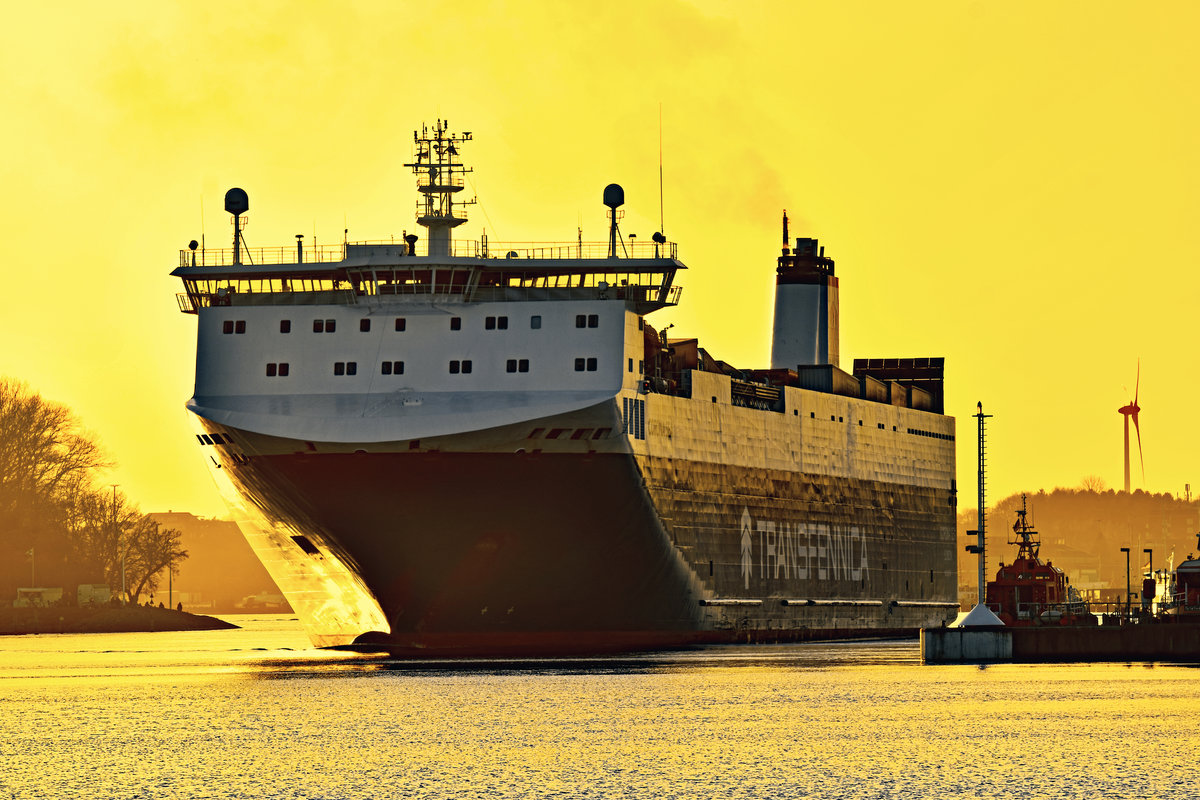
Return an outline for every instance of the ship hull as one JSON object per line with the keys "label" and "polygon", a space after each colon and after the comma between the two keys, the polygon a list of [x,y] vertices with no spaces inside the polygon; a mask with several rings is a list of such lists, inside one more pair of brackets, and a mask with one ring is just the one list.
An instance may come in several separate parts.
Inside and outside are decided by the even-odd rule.
{"label": "ship hull", "polygon": [[315,636],[322,644],[347,644],[424,657],[570,655],[668,648],[715,642],[774,642],[906,634],[943,620],[953,600],[953,566],[941,564],[954,524],[942,495],[910,487],[731,466],[648,459],[621,452],[555,453],[397,451],[389,452],[317,452],[276,442],[265,452],[247,457],[227,450],[223,467],[274,530],[288,532],[260,546],[268,567],[284,553],[293,575],[328,558],[345,565],[370,592],[388,624],[349,637]]}

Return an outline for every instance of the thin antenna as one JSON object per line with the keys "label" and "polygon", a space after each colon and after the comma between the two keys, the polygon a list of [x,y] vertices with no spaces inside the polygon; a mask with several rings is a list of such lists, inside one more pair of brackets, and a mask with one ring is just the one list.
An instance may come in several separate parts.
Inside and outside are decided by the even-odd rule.
{"label": "thin antenna", "polygon": [[986,488],[985,420],[993,415],[983,414],[981,401],[977,404],[978,412],[975,416],[978,420],[978,506],[977,513],[978,535],[978,582],[979,604],[983,604],[985,600],[985,589],[986,535],[985,531],[986,517]]}
{"label": "thin antenna", "polygon": [[660,221],[659,232],[665,234],[663,212],[663,133],[662,110],[662,103],[660,100],[659,109],[659,176],[660,182]]}
{"label": "thin antenna", "polygon": [[202,258],[205,251],[205,236],[204,213],[204,206],[203,191],[200,197],[201,221],[202,234],[201,239],[201,248]]}

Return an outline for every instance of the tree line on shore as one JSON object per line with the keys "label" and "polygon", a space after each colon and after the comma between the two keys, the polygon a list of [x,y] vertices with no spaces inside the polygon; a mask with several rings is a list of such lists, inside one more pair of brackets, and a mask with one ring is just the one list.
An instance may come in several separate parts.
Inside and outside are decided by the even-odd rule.
{"label": "tree line on shore", "polygon": [[[1139,583],[1144,572],[1175,566],[1199,550],[1200,503],[1193,499],[1138,490],[1128,493],[1107,488],[1099,478],[1089,475],[1080,487],[1012,494],[987,509],[988,564],[985,570],[987,580],[993,578],[1000,563],[1012,562],[1016,554],[1011,528],[1024,501],[1030,523],[1039,531],[1042,544],[1040,558],[1064,569],[1075,584],[1102,583],[1124,591],[1127,580]],[[958,512],[960,586],[975,586],[978,559],[963,552],[963,545],[975,541],[966,532],[977,528],[977,510],[967,507]],[[1123,547],[1131,550],[1128,568]]]}
{"label": "tree line on shore", "polygon": [[16,588],[36,584],[64,588],[64,603],[73,602],[78,584],[106,584],[118,593],[124,587],[126,601],[134,602],[141,596],[153,593],[168,573],[187,557],[178,530],[160,527],[115,486],[103,486],[101,476],[111,465],[101,448],[68,407],[43,398],[24,383],[10,378],[0,378],[0,592],[0,604],[16,596]]}

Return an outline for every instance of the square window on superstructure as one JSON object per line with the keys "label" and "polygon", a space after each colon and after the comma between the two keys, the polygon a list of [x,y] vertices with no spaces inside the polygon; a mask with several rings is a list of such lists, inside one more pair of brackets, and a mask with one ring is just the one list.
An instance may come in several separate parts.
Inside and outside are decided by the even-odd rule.
{"label": "square window on superstructure", "polygon": [[633,372],[633,360],[630,356],[630,358],[628,358],[628,372],[631,373]]}
{"label": "square window on superstructure", "polygon": [[508,316],[499,316],[497,319],[497,328],[501,330],[508,330]]}
{"label": "square window on superstructure", "polygon": [[529,373],[529,359],[519,359],[518,364],[518,371],[522,373]]}
{"label": "square window on superstructure", "polygon": [[235,323],[235,334],[244,334],[246,330],[246,322],[243,320],[237,320]]}
{"label": "square window on superstructure", "polygon": [[335,332],[336,326],[336,321],[333,319],[325,319],[325,332],[330,333]]}
{"label": "square window on superstructure", "polygon": [[345,373],[345,362],[335,362],[334,367],[334,376],[343,376]]}
{"label": "square window on superstructure", "polygon": [[275,377],[277,373],[277,363],[266,363],[266,377]]}
{"label": "square window on superstructure", "polygon": [[574,361],[574,371],[584,371],[585,367],[585,358],[576,358]]}
{"label": "square window on superstructure", "polygon": [[234,324],[232,320],[225,320],[222,324],[222,334],[233,334]]}
{"label": "square window on superstructure", "polygon": [[393,361],[393,374],[399,375],[404,374],[404,361]]}
{"label": "square window on superstructure", "polygon": [[356,375],[357,367],[357,363],[352,361],[346,363],[346,375]]}
{"label": "square window on superstructure", "polygon": [[644,360],[639,360],[638,365],[638,370],[639,374],[645,374],[645,364]]}
{"label": "square window on superstructure", "polygon": [[508,359],[506,363],[506,372],[511,373],[517,372],[517,359]]}
{"label": "square window on superstructure", "polygon": [[579,314],[581,315],[576,315],[575,322],[576,328],[585,328],[587,323],[587,319],[586,315]]}
{"label": "square window on superstructure", "polygon": [[472,369],[472,360],[462,360],[462,373],[465,374],[471,373]]}
{"label": "square window on superstructure", "polygon": [[594,358],[588,358],[586,364],[586,371],[597,371],[597,359],[593,357]]}
{"label": "square window on superstructure", "polygon": [[592,314],[587,316],[587,328],[598,328],[598,315]]}
{"label": "square window on superstructure", "polygon": [[320,319],[315,319],[317,320],[313,320],[313,332],[318,333],[322,333],[324,330],[324,321]]}
{"label": "square window on superstructure", "polygon": [[371,328],[371,320],[368,318],[364,318],[360,320],[360,332],[369,332]]}
{"label": "square window on superstructure", "polygon": [[542,318],[540,315],[532,315],[530,318],[530,329],[541,329]]}
{"label": "square window on superstructure", "polygon": [[281,377],[287,377],[289,374],[289,363],[285,362],[281,362],[278,366],[278,375]]}
{"label": "square window on superstructure", "polygon": [[449,374],[459,374],[460,372],[461,365],[459,360],[451,360],[449,363]]}
{"label": "square window on superstructure", "polygon": [[381,374],[386,375],[392,375],[392,362],[388,361],[383,361],[381,367]]}
{"label": "square window on superstructure", "polygon": [[279,329],[281,334],[286,334],[290,333],[291,329],[291,320],[285,319],[280,321],[280,325]]}
{"label": "square window on superstructure", "polygon": [[457,331],[461,329],[461,317],[452,317],[450,320],[450,330]]}
{"label": "square window on superstructure", "polygon": [[496,327],[496,316],[487,316],[485,319],[485,330],[494,330]]}
{"label": "square window on superstructure", "polygon": [[395,331],[402,332],[406,330],[406,318],[400,317],[395,319]]}

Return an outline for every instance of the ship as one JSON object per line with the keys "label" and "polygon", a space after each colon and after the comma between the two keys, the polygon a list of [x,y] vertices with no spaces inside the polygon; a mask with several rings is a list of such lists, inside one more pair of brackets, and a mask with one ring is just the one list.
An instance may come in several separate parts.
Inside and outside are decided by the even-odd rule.
{"label": "ship", "polygon": [[1054,566],[1052,561],[1042,561],[1040,557],[1040,536],[1028,520],[1026,497],[1022,495],[1022,508],[1017,509],[1009,544],[1017,544],[1018,550],[1015,560],[1008,564],[1001,563],[995,578],[986,584],[985,605],[1007,626],[1040,625],[1095,625],[1097,621],[1062,569]]}
{"label": "ship", "polygon": [[[823,638],[908,635],[951,618],[957,608],[955,551],[955,419],[944,412],[944,358],[856,358],[849,373],[839,366],[839,276],[816,238],[789,239],[785,211],[782,250],[774,265],[775,301],[770,368],[739,369],[715,357],[696,338],[674,338],[652,316],[679,305],[684,264],[661,230],[645,242],[620,235],[625,192],[617,183],[604,188],[608,241],[516,245],[453,237],[467,218],[464,153],[474,138],[440,121],[414,131],[410,168],[416,177],[416,221],[426,232],[372,241],[250,249],[243,234],[250,197],[238,187],[224,196],[234,229],[232,248],[213,250],[191,241],[172,274],[184,284],[177,303],[197,324],[195,387],[188,405],[197,442],[239,526],[317,645],[372,648],[419,657],[560,655],[632,651],[729,642],[787,642]],[[920,310],[903,309],[895,324],[911,324]]]}

